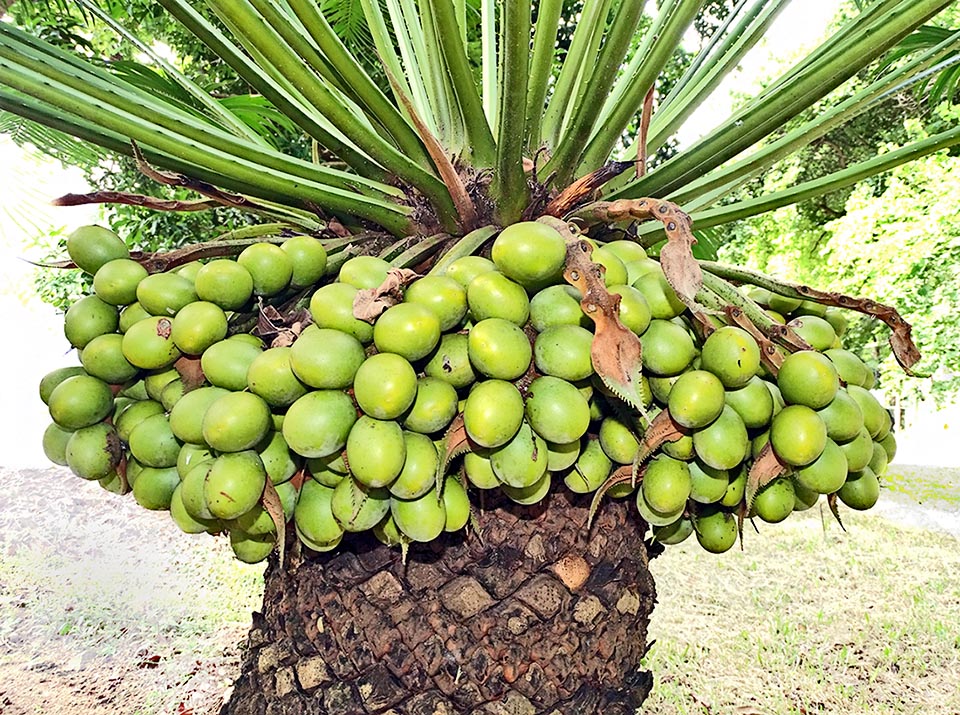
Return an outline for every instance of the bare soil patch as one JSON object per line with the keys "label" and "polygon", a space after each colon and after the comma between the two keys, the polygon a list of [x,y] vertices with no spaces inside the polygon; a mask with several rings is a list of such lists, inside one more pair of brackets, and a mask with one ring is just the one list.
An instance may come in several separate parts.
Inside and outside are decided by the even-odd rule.
{"label": "bare soil patch", "polygon": [[225,540],[188,536],[179,531],[165,513],[148,513],[130,499],[108,494],[95,483],[85,483],[61,469],[0,470],[0,714],[5,715],[44,713],[75,715],[177,713],[203,715],[217,711],[239,667],[239,650],[262,592],[262,569],[236,563]]}

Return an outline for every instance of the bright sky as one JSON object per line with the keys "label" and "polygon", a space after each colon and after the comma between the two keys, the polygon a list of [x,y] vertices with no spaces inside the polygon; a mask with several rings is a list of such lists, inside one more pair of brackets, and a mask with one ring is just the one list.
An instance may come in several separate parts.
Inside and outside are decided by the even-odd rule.
{"label": "bright sky", "polygon": [[678,134],[682,145],[690,143],[707,132],[731,114],[732,106],[730,91],[744,92],[758,87],[758,79],[768,76],[782,61],[797,57],[802,50],[809,50],[819,45],[826,36],[828,25],[841,9],[842,0],[792,0],[768,29],[764,39],[753,48],[741,61],[739,70],[733,72],[726,79],[680,130]]}

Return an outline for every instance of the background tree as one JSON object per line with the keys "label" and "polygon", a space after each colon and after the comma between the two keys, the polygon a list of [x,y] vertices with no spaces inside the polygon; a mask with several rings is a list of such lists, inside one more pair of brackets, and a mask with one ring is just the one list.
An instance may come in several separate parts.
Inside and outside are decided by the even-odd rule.
{"label": "background tree", "polygon": [[[239,559],[270,559],[263,614],[255,617],[247,660],[227,712],[632,712],[645,698],[651,679],[639,670],[654,592],[647,561],[664,544],[693,535],[710,552],[730,549],[749,514],[774,523],[820,499],[868,509],[894,447],[889,417],[868,390],[874,377],[855,355],[836,351],[841,326],[805,318],[811,311],[843,323],[822,304],[859,309],[887,321],[897,359],[908,371],[920,357],[895,309],[695,259],[691,222],[702,232],[836,190],[960,143],[956,125],[826,175],[747,198],[735,192],[770,167],[871,107],[951,53],[949,43],[917,51],[843,101],[792,123],[950,4],[947,0],[881,0],[853,16],[828,39],[691,146],[655,158],[700,103],[758,41],[785,1],[744,0],[723,20],[710,23],[701,0],[664,0],[645,30],[641,2],[585,1],[564,54],[555,52],[565,6],[558,0],[527,4],[441,0],[360,3],[387,85],[379,85],[311,0],[206,0],[207,16],[186,0],[160,0],[162,5],[258,94],[224,97],[152,52],[163,76],[121,60],[97,61],[0,23],[0,107],[136,160],[138,170],[158,183],[190,188],[204,199],[174,204],[98,190],[73,202],[134,202],[174,211],[221,205],[253,215],[257,222],[180,251],[129,257],[122,241],[101,229],[85,228],[67,243],[74,264],[95,275],[94,294],[72,305],[64,322],[88,374],[51,375],[42,387],[55,423],[46,436],[54,458],[116,493],[128,491],[146,508],[167,509],[184,531],[228,532]],[[571,308],[583,372],[533,352],[545,331],[530,305],[550,290]],[[656,85],[697,16],[717,29],[659,99]],[[295,371],[294,350],[314,357],[335,341],[345,344],[330,357],[353,366],[332,385],[329,369]],[[764,287],[801,320],[784,328],[730,282]],[[261,117],[280,113],[308,139],[288,146],[263,136]],[[400,268],[433,273],[446,286],[431,310],[413,299],[426,281]],[[502,330],[516,360],[487,362],[485,330]],[[426,374],[443,384],[449,409],[435,422]],[[210,266],[238,277],[196,301]],[[714,487],[710,498],[694,499],[692,457]],[[744,407],[765,406],[756,420],[731,405],[752,382]],[[99,339],[117,360],[104,367],[88,351]],[[128,431],[131,402],[155,412]],[[827,453],[829,480],[815,467],[807,487],[804,468]],[[440,346],[440,316],[459,353]],[[841,418],[819,415],[840,396],[842,375]],[[396,486],[409,466],[417,494]],[[149,56],[151,50],[118,25],[115,30]],[[640,134],[625,148],[624,137],[640,116]],[[134,277],[118,290],[112,279],[118,269]],[[91,0],[76,0],[85,10],[106,19]],[[642,541],[648,524],[657,526],[655,544]],[[481,474],[467,466],[471,457],[490,468]],[[202,266],[196,258],[238,257]],[[479,288],[492,280],[509,293]],[[426,416],[415,415],[423,389]],[[688,371],[701,347],[701,369]]]}

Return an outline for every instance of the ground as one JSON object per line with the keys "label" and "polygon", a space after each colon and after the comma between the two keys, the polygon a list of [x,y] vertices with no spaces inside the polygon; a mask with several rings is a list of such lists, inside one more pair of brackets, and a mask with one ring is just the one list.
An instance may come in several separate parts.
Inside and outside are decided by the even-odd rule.
{"label": "ground", "polygon": [[[647,658],[659,681],[644,712],[661,715],[677,713],[763,715],[826,713],[960,713],[960,557],[956,546],[960,533],[960,470],[927,470],[896,467],[876,514],[846,513],[846,535],[816,508],[777,526],[762,525],[760,536],[748,527],[745,551],[710,557],[692,541],[670,549],[652,564],[661,597],[650,628],[657,641]],[[151,513],[57,469],[0,469],[0,715],[99,715],[108,713],[202,715],[216,712],[237,671],[241,646],[262,589],[261,568],[235,563],[225,540],[182,535],[164,513]]]}

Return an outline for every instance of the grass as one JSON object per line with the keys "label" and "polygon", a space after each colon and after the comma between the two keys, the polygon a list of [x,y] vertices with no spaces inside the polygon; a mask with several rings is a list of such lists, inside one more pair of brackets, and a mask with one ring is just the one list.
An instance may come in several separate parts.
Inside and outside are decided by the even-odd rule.
{"label": "grass", "polygon": [[895,526],[874,515],[846,512],[847,534],[816,508],[778,525],[762,525],[760,536],[748,527],[745,549],[714,557],[701,550],[694,539],[669,549],[652,564],[660,601],[651,621],[650,635],[657,640],[645,660],[658,681],[644,711],[652,715],[680,714],[807,715],[814,713],[867,713],[871,715],[960,712],[960,553],[954,536]]}
{"label": "grass", "polygon": [[887,488],[920,504],[941,508],[960,508],[960,470],[953,468],[920,467],[894,464],[889,469],[883,480]]}
{"label": "grass", "polygon": [[[760,525],[761,535],[748,527],[745,548],[715,557],[701,550],[694,539],[670,548],[651,564],[660,598],[649,629],[655,643],[645,659],[657,682],[643,713],[649,715],[960,714],[960,554],[956,536],[898,526],[878,516],[844,510],[846,533],[816,507],[779,525]],[[129,500],[110,499],[93,485],[43,472],[50,493],[70,494],[74,502],[51,509],[42,492],[32,490],[0,511],[0,571],[0,682],[16,668],[25,685],[37,686],[31,671],[64,679],[62,703],[77,696],[77,684],[98,679],[102,687],[123,689],[122,709],[76,709],[69,713],[127,712],[136,715],[172,714],[183,701],[198,715],[209,712],[236,674],[238,650],[262,592],[262,569],[236,563],[225,541],[182,536],[163,514],[146,514]],[[926,470],[893,466],[883,499],[921,501],[953,511],[960,502],[960,470]],[[157,655],[156,668],[142,669]],[[200,662],[216,665],[198,672]]]}

